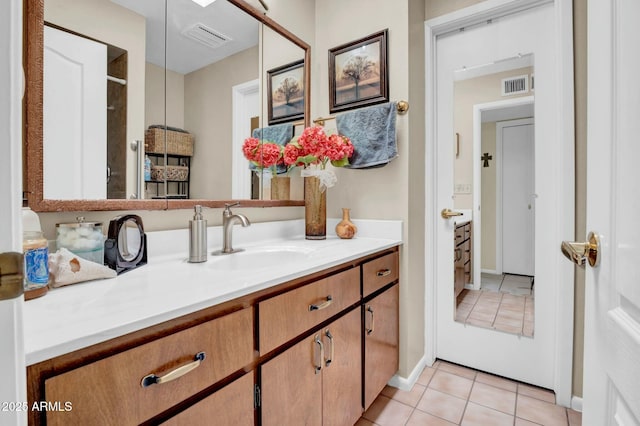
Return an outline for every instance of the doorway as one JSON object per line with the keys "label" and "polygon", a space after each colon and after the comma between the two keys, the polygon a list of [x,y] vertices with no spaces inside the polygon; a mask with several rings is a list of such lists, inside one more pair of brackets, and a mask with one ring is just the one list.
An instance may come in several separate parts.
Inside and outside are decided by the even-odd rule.
{"label": "doorway", "polygon": [[[573,235],[573,131],[571,47],[571,5],[531,1],[526,8],[519,2],[504,1],[500,6],[481,4],[427,22],[427,98],[431,104],[427,116],[428,133],[427,138],[427,203],[433,207],[428,210],[426,220],[427,236],[426,265],[428,273],[426,294],[427,326],[427,363],[438,358],[552,389],[556,392],[560,404],[569,405],[571,398],[572,345],[570,336],[573,332],[573,270],[562,266],[557,255],[557,245],[564,235]],[[499,63],[506,59],[519,57],[525,54],[534,54],[536,80],[545,82],[535,87],[535,172],[536,179],[535,224],[546,224],[545,232],[535,232],[535,254],[536,302],[535,311],[535,336],[527,337],[456,323],[453,282],[454,234],[455,222],[441,217],[440,210],[455,208],[453,166],[456,145],[453,115],[453,87],[455,70]],[[474,203],[470,205],[472,223],[481,215],[480,206]],[[461,184],[475,185],[480,180],[467,182],[455,182],[456,189]],[[474,156],[472,162],[482,159]]]}

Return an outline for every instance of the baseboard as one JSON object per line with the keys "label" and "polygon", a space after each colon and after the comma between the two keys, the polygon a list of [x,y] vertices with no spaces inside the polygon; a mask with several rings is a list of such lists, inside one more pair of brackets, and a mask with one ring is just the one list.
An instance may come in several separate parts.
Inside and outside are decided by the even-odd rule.
{"label": "baseboard", "polygon": [[395,375],[389,380],[388,385],[399,389],[405,391],[410,391],[420,376],[426,365],[427,361],[426,354],[417,364],[414,368],[411,373],[407,378],[399,376],[398,374]]}
{"label": "baseboard", "polygon": [[582,397],[578,397],[574,395],[573,397],[572,395],[571,405],[571,409],[576,410],[574,411],[582,412],[583,408],[583,401]]}

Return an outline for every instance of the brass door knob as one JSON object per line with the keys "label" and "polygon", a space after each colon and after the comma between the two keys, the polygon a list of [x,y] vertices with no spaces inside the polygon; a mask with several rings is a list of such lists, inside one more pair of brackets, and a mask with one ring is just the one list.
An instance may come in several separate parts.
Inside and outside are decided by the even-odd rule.
{"label": "brass door knob", "polygon": [[588,235],[588,241],[583,243],[563,241],[561,247],[562,252],[567,258],[575,263],[583,268],[587,260],[591,267],[596,267],[599,265],[600,257],[600,240],[598,234],[594,232],[590,232]]}
{"label": "brass door knob", "polygon": [[441,211],[441,216],[445,219],[449,219],[452,217],[457,216],[461,216],[464,214],[461,212],[452,211],[451,209],[446,208]]}

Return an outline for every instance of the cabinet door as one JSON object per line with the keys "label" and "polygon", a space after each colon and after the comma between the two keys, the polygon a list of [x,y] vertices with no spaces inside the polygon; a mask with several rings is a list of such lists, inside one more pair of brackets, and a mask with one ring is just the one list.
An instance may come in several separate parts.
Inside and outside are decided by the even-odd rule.
{"label": "cabinet door", "polygon": [[364,338],[365,342],[364,355],[364,407],[366,411],[390,379],[398,371],[399,347],[399,285],[397,284],[363,305],[364,307]]}
{"label": "cabinet door", "polygon": [[360,309],[356,309],[332,323],[321,331],[325,348],[325,366],[323,370],[323,425],[351,425],[356,423],[362,414],[362,406],[361,402],[362,392],[362,356],[361,333],[361,318]]}
{"label": "cabinet door", "polygon": [[261,368],[262,425],[266,426],[299,425],[322,425],[322,371],[316,368],[320,365],[324,365],[320,352],[321,332],[307,338],[266,363]]}
{"label": "cabinet door", "polygon": [[213,424],[217,425],[254,426],[254,388],[253,373],[249,373],[172,418],[162,425],[169,426],[208,426]]}

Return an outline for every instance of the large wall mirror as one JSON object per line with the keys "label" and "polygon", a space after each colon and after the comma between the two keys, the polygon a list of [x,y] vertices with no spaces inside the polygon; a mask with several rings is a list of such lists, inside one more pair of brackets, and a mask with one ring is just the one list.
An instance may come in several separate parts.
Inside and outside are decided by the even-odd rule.
{"label": "large wall mirror", "polygon": [[[196,204],[218,207],[232,200],[241,200],[244,206],[280,206],[303,205],[301,182],[293,182],[290,200],[271,200],[269,189],[271,173],[250,170],[241,150],[244,139],[253,134],[261,138],[261,129],[269,127],[269,107],[274,101],[266,94],[271,71],[288,64],[300,63],[300,92],[308,94],[310,47],[259,10],[241,0],[218,0],[203,6],[191,0],[92,0],[79,3],[71,0],[45,0],[26,3],[25,67],[28,81],[25,106],[25,192],[30,206],[37,211],[148,209],[188,208]],[[299,96],[297,108],[303,113],[287,121],[292,132],[299,131],[309,120],[309,96]]]}

